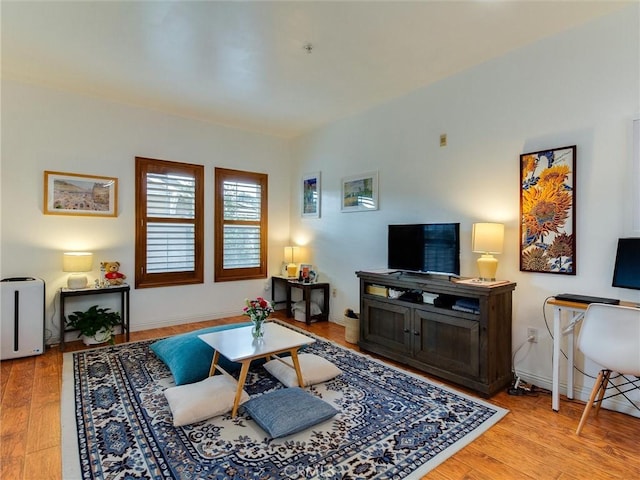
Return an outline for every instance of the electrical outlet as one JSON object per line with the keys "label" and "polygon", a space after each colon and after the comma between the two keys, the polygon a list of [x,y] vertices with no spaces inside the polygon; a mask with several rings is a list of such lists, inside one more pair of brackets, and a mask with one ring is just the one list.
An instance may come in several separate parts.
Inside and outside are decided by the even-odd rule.
{"label": "electrical outlet", "polygon": [[334,298],[337,297],[337,290],[338,289],[334,288],[332,290],[332,295]]}
{"label": "electrical outlet", "polygon": [[527,328],[527,337],[531,343],[537,343],[538,341],[538,329],[536,328],[531,327]]}

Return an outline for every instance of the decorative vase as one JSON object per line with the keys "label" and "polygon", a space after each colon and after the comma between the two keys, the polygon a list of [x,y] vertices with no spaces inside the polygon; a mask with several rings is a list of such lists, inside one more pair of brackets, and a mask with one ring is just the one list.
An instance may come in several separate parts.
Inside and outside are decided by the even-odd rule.
{"label": "decorative vase", "polygon": [[262,339],[264,336],[264,328],[265,318],[251,317],[252,325],[253,323],[252,331],[252,335],[254,339]]}

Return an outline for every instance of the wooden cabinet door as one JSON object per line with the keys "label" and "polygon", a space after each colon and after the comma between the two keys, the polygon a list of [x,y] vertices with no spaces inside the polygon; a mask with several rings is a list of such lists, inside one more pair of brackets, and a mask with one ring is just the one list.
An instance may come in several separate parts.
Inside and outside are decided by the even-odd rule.
{"label": "wooden cabinet door", "polygon": [[412,334],[413,340],[413,355],[414,359],[434,367],[469,377],[478,377],[480,373],[480,334],[479,321],[463,317],[473,317],[473,315],[467,315],[456,312],[455,316],[433,310],[416,309],[414,313]]}
{"label": "wooden cabinet door", "polygon": [[411,349],[410,322],[411,324],[411,310],[407,307],[395,304],[369,299],[365,299],[363,302],[364,311],[360,313],[363,323],[361,331],[364,342],[374,343],[396,352],[409,354]]}

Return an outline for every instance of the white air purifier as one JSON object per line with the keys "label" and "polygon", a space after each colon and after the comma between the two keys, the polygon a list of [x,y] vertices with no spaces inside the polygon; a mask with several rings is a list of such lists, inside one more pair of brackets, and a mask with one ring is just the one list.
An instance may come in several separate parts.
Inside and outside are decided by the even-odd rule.
{"label": "white air purifier", "polygon": [[43,354],[45,349],[44,341],[45,301],[45,284],[43,280],[30,277],[5,278],[0,283],[1,292],[0,345],[0,360]]}

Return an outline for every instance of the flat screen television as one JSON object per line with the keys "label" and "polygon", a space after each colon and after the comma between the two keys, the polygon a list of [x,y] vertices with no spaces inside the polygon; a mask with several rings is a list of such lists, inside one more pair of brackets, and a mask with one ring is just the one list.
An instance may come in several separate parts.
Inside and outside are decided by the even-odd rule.
{"label": "flat screen television", "polygon": [[432,223],[424,224],[388,225],[388,268],[409,271],[453,274],[460,275],[460,248],[459,223]]}
{"label": "flat screen television", "polygon": [[619,238],[618,243],[612,285],[616,287],[640,290],[640,238]]}

